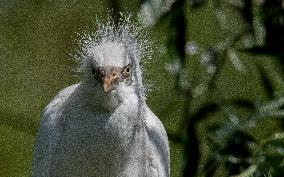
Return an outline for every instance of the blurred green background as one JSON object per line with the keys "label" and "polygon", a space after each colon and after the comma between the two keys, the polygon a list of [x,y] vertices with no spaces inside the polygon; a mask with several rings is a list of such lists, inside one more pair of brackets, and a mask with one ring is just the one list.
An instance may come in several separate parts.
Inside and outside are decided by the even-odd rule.
{"label": "blurred green background", "polygon": [[[0,0],[0,177],[18,177],[29,176],[31,172],[32,150],[37,127],[43,109],[60,90],[79,81],[74,70],[77,66],[70,53],[78,49],[76,42],[76,34],[85,31],[93,32],[95,27],[95,16],[105,18],[107,14],[107,9],[112,7],[112,1],[70,0],[53,1],[49,0]],[[171,152],[171,176],[176,177],[182,176],[186,160],[186,151],[184,143],[187,121],[185,117],[186,111],[193,112],[203,105],[211,101],[225,103],[235,99],[243,99],[259,103],[270,101],[259,68],[261,67],[274,90],[272,95],[283,96],[284,84],[283,72],[277,56],[240,52],[234,49],[229,51],[218,77],[214,81],[216,86],[211,90],[210,85],[205,84],[210,80],[211,75],[206,70],[206,66],[200,62],[206,47],[218,45],[243,28],[244,22],[238,12],[224,9],[227,20],[221,25],[212,0],[208,0],[197,9],[191,7],[190,1],[186,1],[182,7],[185,16],[185,39],[188,45],[188,52],[184,58],[183,68],[179,69],[179,63],[175,63],[174,52],[167,52],[168,38],[171,20],[167,18],[151,26],[146,26],[145,29],[154,43],[155,48],[152,60],[144,63],[144,72],[148,89],[147,102],[151,109],[163,122],[169,135]],[[200,154],[200,164],[197,170],[202,175],[203,164],[212,153],[210,143],[206,138],[208,134],[206,127],[223,122],[228,118],[222,110],[208,115],[210,117],[195,124],[194,128],[198,138],[198,146]],[[266,119],[247,132],[257,141],[261,141],[282,130],[281,124],[273,119]],[[141,2],[137,0],[119,0],[117,5],[120,12],[132,12],[135,20],[140,9]],[[181,89],[177,89],[176,84],[175,64],[182,73],[181,84]],[[235,107],[227,107],[242,117],[246,117],[249,111]],[[190,108],[185,107],[188,98],[179,91],[188,88],[192,91],[190,98]],[[224,169],[226,165],[220,165],[220,170],[215,172],[215,176],[228,176]],[[249,39],[239,40],[239,46],[250,45]],[[257,35],[261,38],[262,32]],[[222,18],[222,14],[218,16]]]}

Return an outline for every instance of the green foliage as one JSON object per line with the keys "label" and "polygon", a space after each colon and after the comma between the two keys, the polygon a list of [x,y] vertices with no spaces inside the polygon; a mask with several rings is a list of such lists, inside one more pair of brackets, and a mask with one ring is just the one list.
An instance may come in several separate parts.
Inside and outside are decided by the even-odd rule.
{"label": "green foliage", "polygon": [[[260,83],[263,88],[267,98],[266,100],[248,100],[241,95],[230,100],[223,100],[218,97],[214,96],[214,92],[219,93],[219,79],[222,72],[229,72],[224,69],[225,63],[230,62],[239,73],[237,77],[241,77],[244,73],[248,72],[244,61],[240,59],[242,54],[258,54],[251,57],[256,59],[261,55],[277,56],[279,60],[283,60],[284,25],[283,18],[283,1],[262,1],[242,0],[232,1],[214,0],[210,1],[196,0],[179,0],[171,1],[167,8],[161,8],[167,1],[144,0],[142,6],[152,5],[154,23],[157,27],[161,23],[168,23],[167,48],[170,56],[178,66],[175,76],[176,80],[175,87],[186,100],[184,104],[184,121],[186,126],[184,132],[184,140],[178,139],[185,147],[185,163],[183,176],[218,176],[220,169],[222,176],[236,175],[236,177],[263,176],[284,176],[283,166],[284,162],[284,149],[282,127],[271,131],[272,135],[268,138],[262,139],[261,130],[254,134],[254,130],[259,130],[263,122],[283,123],[284,113],[284,99],[283,94],[278,94],[275,85],[266,70],[259,63],[255,61],[260,77]],[[206,45],[197,55],[209,78],[205,84],[208,90],[202,94],[205,102],[196,108],[192,108],[195,103],[194,96],[195,90],[198,86],[198,81],[190,80],[192,85],[185,87],[182,80],[185,70],[188,70],[186,51],[189,46],[189,54],[193,60],[198,43],[187,43],[187,27],[191,22],[187,20],[186,8],[190,8],[193,14],[208,3],[214,7],[214,13],[223,36],[213,44]],[[209,120],[214,112],[221,112],[225,120],[217,120],[213,125],[206,127],[205,134],[198,134],[198,124],[204,124],[204,120]],[[209,152],[202,152],[199,147],[208,145]],[[202,77],[203,73],[199,71],[198,77]],[[206,139],[208,143],[202,142],[201,139]],[[177,135],[169,138],[176,139]],[[241,116],[238,114],[246,114]]]}

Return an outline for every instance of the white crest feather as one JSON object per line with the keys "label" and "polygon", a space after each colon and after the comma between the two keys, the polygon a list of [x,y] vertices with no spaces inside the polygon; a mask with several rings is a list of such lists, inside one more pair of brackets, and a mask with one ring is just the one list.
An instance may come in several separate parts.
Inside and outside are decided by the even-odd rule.
{"label": "white crest feather", "polygon": [[96,19],[95,23],[96,27],[95,32],[85,32],[79,35],[79,41],[78,39],[79,49],[73,57],[80,63],[79,71],[83,73],[89,73],[89,69],[88,67],[90,63],[94,63],[99,66],[125,66],[130,63],[134,66],[136,77],[136,84],[142,97],[144,98],[145,92],[142,82],[142,69],[140,65],[140,60],[147,60],[151,59],[152,50],[151,46],[151,42],[148,40],[147,35],[143,30],[142,26],[138,23],[132,22],[131,19],[132,15],[128,14],[120,13],[121,16],[119,20],[118,24],[115,24],[113,19],[109,16],[105,22],[100,20]]}

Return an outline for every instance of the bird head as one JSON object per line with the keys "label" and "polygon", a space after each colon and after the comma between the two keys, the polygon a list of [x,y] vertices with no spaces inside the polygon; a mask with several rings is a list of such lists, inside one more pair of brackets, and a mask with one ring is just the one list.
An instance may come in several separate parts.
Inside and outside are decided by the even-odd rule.
{"label": "bird head", "polygon": [[107,93],[112,90],[116,88],[119,84],[120,82],[124,82],[129,84],[131,79],[132,71],[132,67],[129,63],[129,65],[123,67],[113,66],[102,66],[94,68],[93,67],[92,72],[93,76],[99,85],[100,83],[103,87],[104,92]]}
{"label": "bird head", "polygon": [[125,87],[130,86],[132,82],[132,77],[133,65],[130,59],[129,54],[123,44],[114,42],[104,42],[99,45],[95,46],[92,50],[91,65],[92,76],[97,84],[101,85],[105,93],[107,93],[113,90],[117,89],[122,86]]}

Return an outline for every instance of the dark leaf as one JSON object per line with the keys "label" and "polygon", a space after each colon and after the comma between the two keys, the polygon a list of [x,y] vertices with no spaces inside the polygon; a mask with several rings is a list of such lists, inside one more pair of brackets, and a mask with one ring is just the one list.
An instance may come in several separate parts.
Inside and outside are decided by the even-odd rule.
{"label": "dark leaf", "polygon": [[191,119],[192,123],[193,122],[201,121],[204,118],[210,113],[214,113],[214,112],[218,111],[219,107],[218,104],[214,103],[209,103],[205,105],[198,109],[193,115]]}
{"label": "dark leaf", "polygon": [[168,138],[176,143],[183,143],[183,139],[181,135],[177,134],[176,133],[167,131],[167,134]]}
{"label": "dark leaf", "polygon": [[199,145],[198,139],[194,125],[195,124],[189,124],[187,128],[187,139],[185,145],[185,164],[184,175],[182,176],[188,177],[192,177],[196,176],[198,168],[200,158]]}
{"label": "dark leaf", "polygon": [[269,98],[273,98],[274,93],[274,89],[272,84],[265,71],[260,67],[258,67],[260,74],[261,79],[263,87],[264,87],[266,94]]}
{"label": "dark leaf", "polygon": [[219,163],[216,159],[211,157],[212,158],[207,159],[205,163],[205,165],[203,169],[203,170],[205,177],[212,177],[214,174],[219,164]]}
{"label": "dark leaf", "polygon": [[191,7],[196,8],[198,8],[202,6],[203,5],[204,5],[205,0],[188,0],[191,6]]}
{"label": "dark leaf", "polygon": [[240,159],[238,160],[240,161],[234,163],[231,161],[230,160],[226,161],[225,165],[226,165],[230,175],[234,175],[238,174],[244,169],[248,168],[250,164],[246,161],[243,159],[246,159],[250,157],[251,156],[248,145],[249,143],[254,141],[254,139],[249,135],[240,131],[236,131],[228,140],[226,144],[227,144],[220,152],[221,154],[226,155]]}
{"label": "dark leaf", "polygon": [[144,3],[148,1],[149,0],[140,0],[140,6]]}
{"label": "dark leaf", "polygon": [[269,46],[265,46],[263,47],[254,47],[249,49],[241,50],[240,51],[248,52],[253,54],[260,55],[271,55],[279,58],[280,61],[284,62],[283,59],[284,61],[284,48],[281,48]]}
{"label": "dark leaf", "polygon": [[183,3],[184,5],[185,0],[176,0],[172,5],[170,10],[161,15],[156,24],[157,25],[158,25],[168,20],[168,18],[169,18],[179,12],[180,12],[181,8],[183,8]]}
{"label": "dark leaf", "polygon": [[185,42],[186,32],[186,23],[185,16],[183,8],[183,3],[180,3],[183,1],[177,1],[174,5],[172,10],[171,13],[171,18],[169,31],[169,35],[168,48],[173,49],[170,51],[175,51],[176,55],[183,61],[181,63],[183,64],[183,62],[185,55],[185,48],[186,40]]}
{"label": "dark leaf", "polygon": [[254,103],[252,101],[243,99],[235,99],[237,100],[233,100],[231,101],[233,105],[235,105],[239,107],[249,108],[250,109],[254,109],[255,107]]}
{"label": "dark leaf", "polygon": [[284,35],[283,31],[284,29],[284,25],[283,21],[284,15],[283,1],[282,0],[278,0],[270,1],[266,0],[262,8],[263,18],[264,23],[266,30],[266,46],[278,51],[283,53],[284,46],[283,45],[284,39]]}
{"label": "dark leaf", "polygon": [[252,0],[243,0],[244,2],[244,7],[242,13],[243,16],[247,23],[251,25],[252,26],[253,21],[253,17],[252,4]]}

